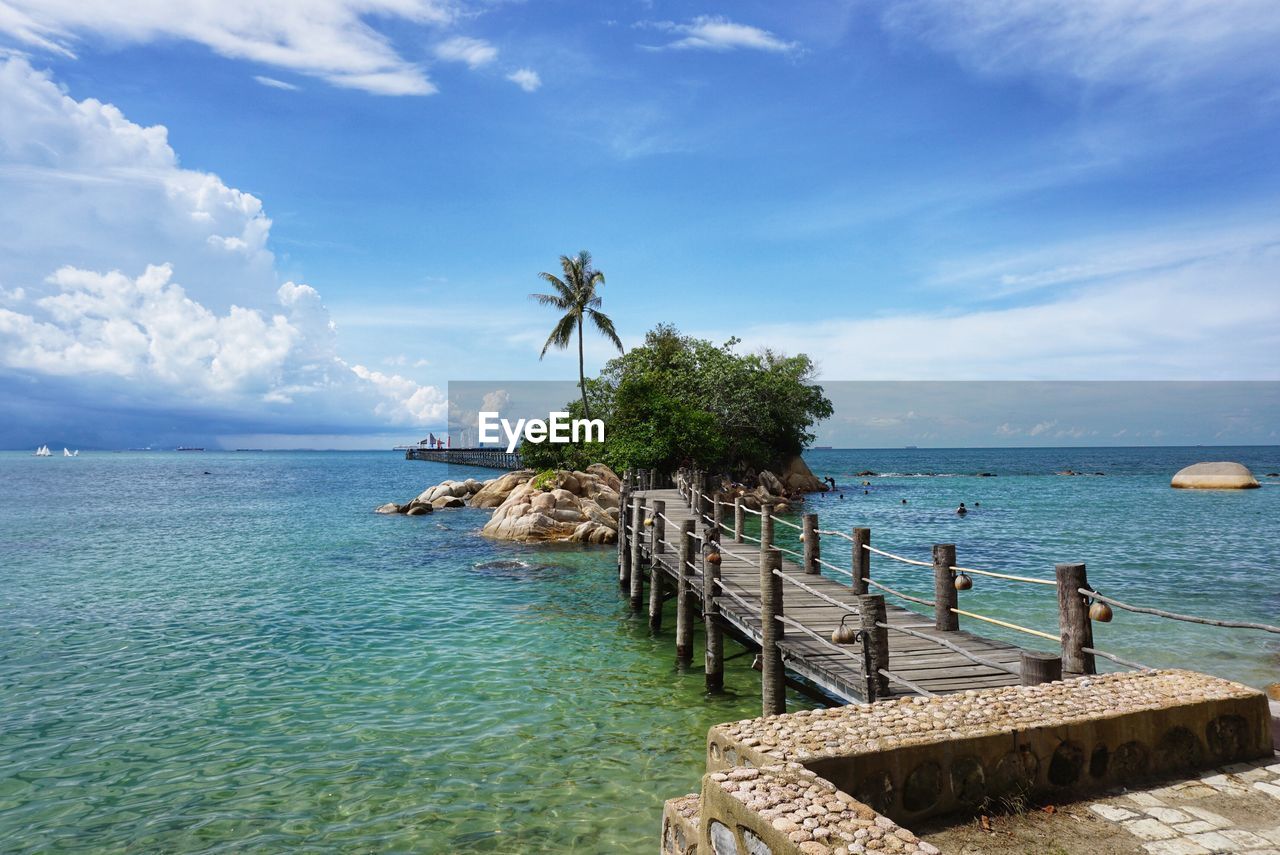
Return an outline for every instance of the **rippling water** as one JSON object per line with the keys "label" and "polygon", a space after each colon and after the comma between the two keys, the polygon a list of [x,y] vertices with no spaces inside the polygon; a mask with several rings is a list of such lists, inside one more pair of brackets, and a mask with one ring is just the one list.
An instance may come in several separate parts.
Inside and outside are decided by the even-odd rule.
{"label": "rippling water", "polygon": [[[652,852],[662,799],[695,789],[708,726],[758,713],[758,679],[745,657],[729,661],[726,683],[738,693],[707,700],[700,671],[675,672],[670,623],[656,640],[618,597],[611,548],[535,548],[489,542],[475,535],[486,512],[461,510],[414,518],[375,516],[371,508],[469,470],[405,461],[392,454],[85,454],[73,460],[0,453],[0,848],[7,852],[326,850],[449,852]],[[954,540],[963,563],[1036,574],[1060,560],[1086,560],[1096,587],[1158,605],[1275,620],[1280,590],[1274,559],[1280,489],[1194,495],[1167,488],[1173,449],[1086,459],[1090,452],[1059,452],[1060,460],[993,451],[974,459],[952,452],[814,452],[812,466],[846,484],[845,497],[813,501],[825,525],[871,524],[875,545],[922,556],[934,540]],[[1099,632],[1101,645],[1159,664],[1190,664],[1255,682],[1274,679],[1275,646],[1250,634],[1171,633],[1124,614]],[[1043,595],[980,579],[964,601],[981,611],[1053,629],[1053,610]],[[855,478],[862,469],[899,472],[998,471],[996,478]],[[1107,478],[1044,477],[1045,468],[1108,469]],[[875,575],[927,591],[928,583],[876,562]],[[1240,458],[1261,473],[1278,469],[1277,448]],[[982,507],[963,521],[948,512],[960,499]]]}

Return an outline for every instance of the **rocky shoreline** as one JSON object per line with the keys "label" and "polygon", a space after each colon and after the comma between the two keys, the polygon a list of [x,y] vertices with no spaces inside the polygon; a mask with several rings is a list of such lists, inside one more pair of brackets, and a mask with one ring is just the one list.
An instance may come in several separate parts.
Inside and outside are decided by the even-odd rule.
{"label": "rocky shoreline", "polygon": [[[481,530],[481,534],[498,539],[522,542],[573,542],[599,544],[616,543],[622,486],[620,477],[606,465],[597,463],[582,471],[556,470],[539,473],[531,469],[514,471],[483,482],[476,479],[448,480],[430,487],[406,503],[387,503],[375,509],[375,513],[420,516],[442,510],[465,507],[493,509],[493,514]],[[728,500],[741,496],[744,505],[754,510],[767,506],[776,512],[785,512],[806,493],[827,490],[798,455],[777,474],[765,471],[752,476],[753,486],[722,478],[715,492]]]}

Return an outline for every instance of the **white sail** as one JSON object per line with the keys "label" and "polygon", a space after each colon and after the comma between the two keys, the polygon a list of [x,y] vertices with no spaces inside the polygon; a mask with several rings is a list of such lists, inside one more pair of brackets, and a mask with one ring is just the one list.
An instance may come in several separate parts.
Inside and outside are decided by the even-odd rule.
{"label": "white sail", "polygon": [[65,447],[64,446],[63,455],[65,457],[71,457],[73,456],[71,452]]}
{"label": "white sail", "polygon": [[43,445],[36,450],[35,456],[46,457],[53,456],[47,445]]}

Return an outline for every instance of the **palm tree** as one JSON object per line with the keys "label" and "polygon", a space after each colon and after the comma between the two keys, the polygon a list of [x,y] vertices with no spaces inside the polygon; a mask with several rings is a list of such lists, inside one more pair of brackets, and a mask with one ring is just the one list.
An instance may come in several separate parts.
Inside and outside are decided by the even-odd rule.
{"label": "palm tree", "polygon": [[564,313],[553,329],[540,354],[541,360],[550,348],[564,349],[568,347],[576,327],[578,339],[580,386],[585,417],[590,418],[585,385],[583,342],[584,318],[589,317],[598,331],[607,338],[622,352],[623,347],[610,318],[598,310],[603,300],[596,293],[597,287],[605,284],[604,273],[593,268],[591,254],[583,249],[576,257],[560,256],[564,279],[543,271],[538,275],[551,284],[555,292],[551,294],[531,294],[530,298],[542,305],[551,306]]}

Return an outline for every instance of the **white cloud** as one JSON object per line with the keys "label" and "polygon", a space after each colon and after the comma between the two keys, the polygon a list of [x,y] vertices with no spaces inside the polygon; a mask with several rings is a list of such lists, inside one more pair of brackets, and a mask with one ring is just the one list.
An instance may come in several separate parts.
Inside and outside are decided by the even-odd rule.
{"label": "white cloud", "polygon": [[296,91],[300,88],[293,84],[273,78],[256,74],[253,79],[264,86],[289,91]]}
{"label": "white cloud", "polygon": [[315,288],[291,281],[278,285],[267,240],[271,224],[257,198],[227,186],[214,175],[180,168],[164,127],[143,128],[127,120],[116,107],[90,99],[77,102],[20,58],[0,64],[0,378],[55,378],[81,402],[128,400],[140,407],[195,410],[273,425],[318,420],[330,426],[441,423],[445,412],[440,391],[407,379],[347,365],[338,355],[335,327]]}
{"label": "white cloud", "polygon": [[453,4],[445,0],[275,0],[267,11],[258,0],[222,0],[216,4],[195,0],[147,0],[122,4],[108,0],[0,0],[0,30],[28,45],[69,55],[74,54],[79,38],[96,35],[116,41],[143,43],[161,39],[180,39],[199,43],[219,54],[315,76],[339,86],[390,95],[429,94],[437,90],[419,66],[398,54],[388,38],[370,25],[370,19],[394,19],[408,24],[441,25],[454,19]]}
{"label": "white cloud", "polygon": [[507,75],[507,79],[513,82],[526,92],[533,92],[540,88],[542,83],[540,76],[536,71],[529,69],[521,68]]}
{"label": "white cloud", "polygon": [[444,61],[465,63],[472,69],[478,68],[490,63],[498,57],[498,49],[490,43],[482,39],[463,36],[457,36],[441,43],[436,46],[434,51],[437,58]]}
{"label": "white cloud", "polygon": [[687,49],[721,51],[744,49],[783,53],[798,50],[798,42],[782,40],[771,32],[753,26],[737,23],[720,16],[697,16],[689,23],[682,24],[668,21],[646,23],[641,25],[673,34],[680,37],[661,47],[679,50]]}
{"label": "white cloud", "polygon": [[1273,78],[1280,73],[1280,52],[1274,48],[1280,36],[1280,17],[1272,0],[1219,0],[1210,4],[1194,0],[1108,0],[1104,2],[1079,2],[1075,0],[1006,0],[996,3],[979,0],[909,0],[889,6],[884,18],[889,30],[921,39],[938,48],[957,55],[965,64],[987,73],[1043,72],[1073,77],[1087,82],[1134,83],[1163,87],[1208,74],[1245,77],[1260,74]]}

